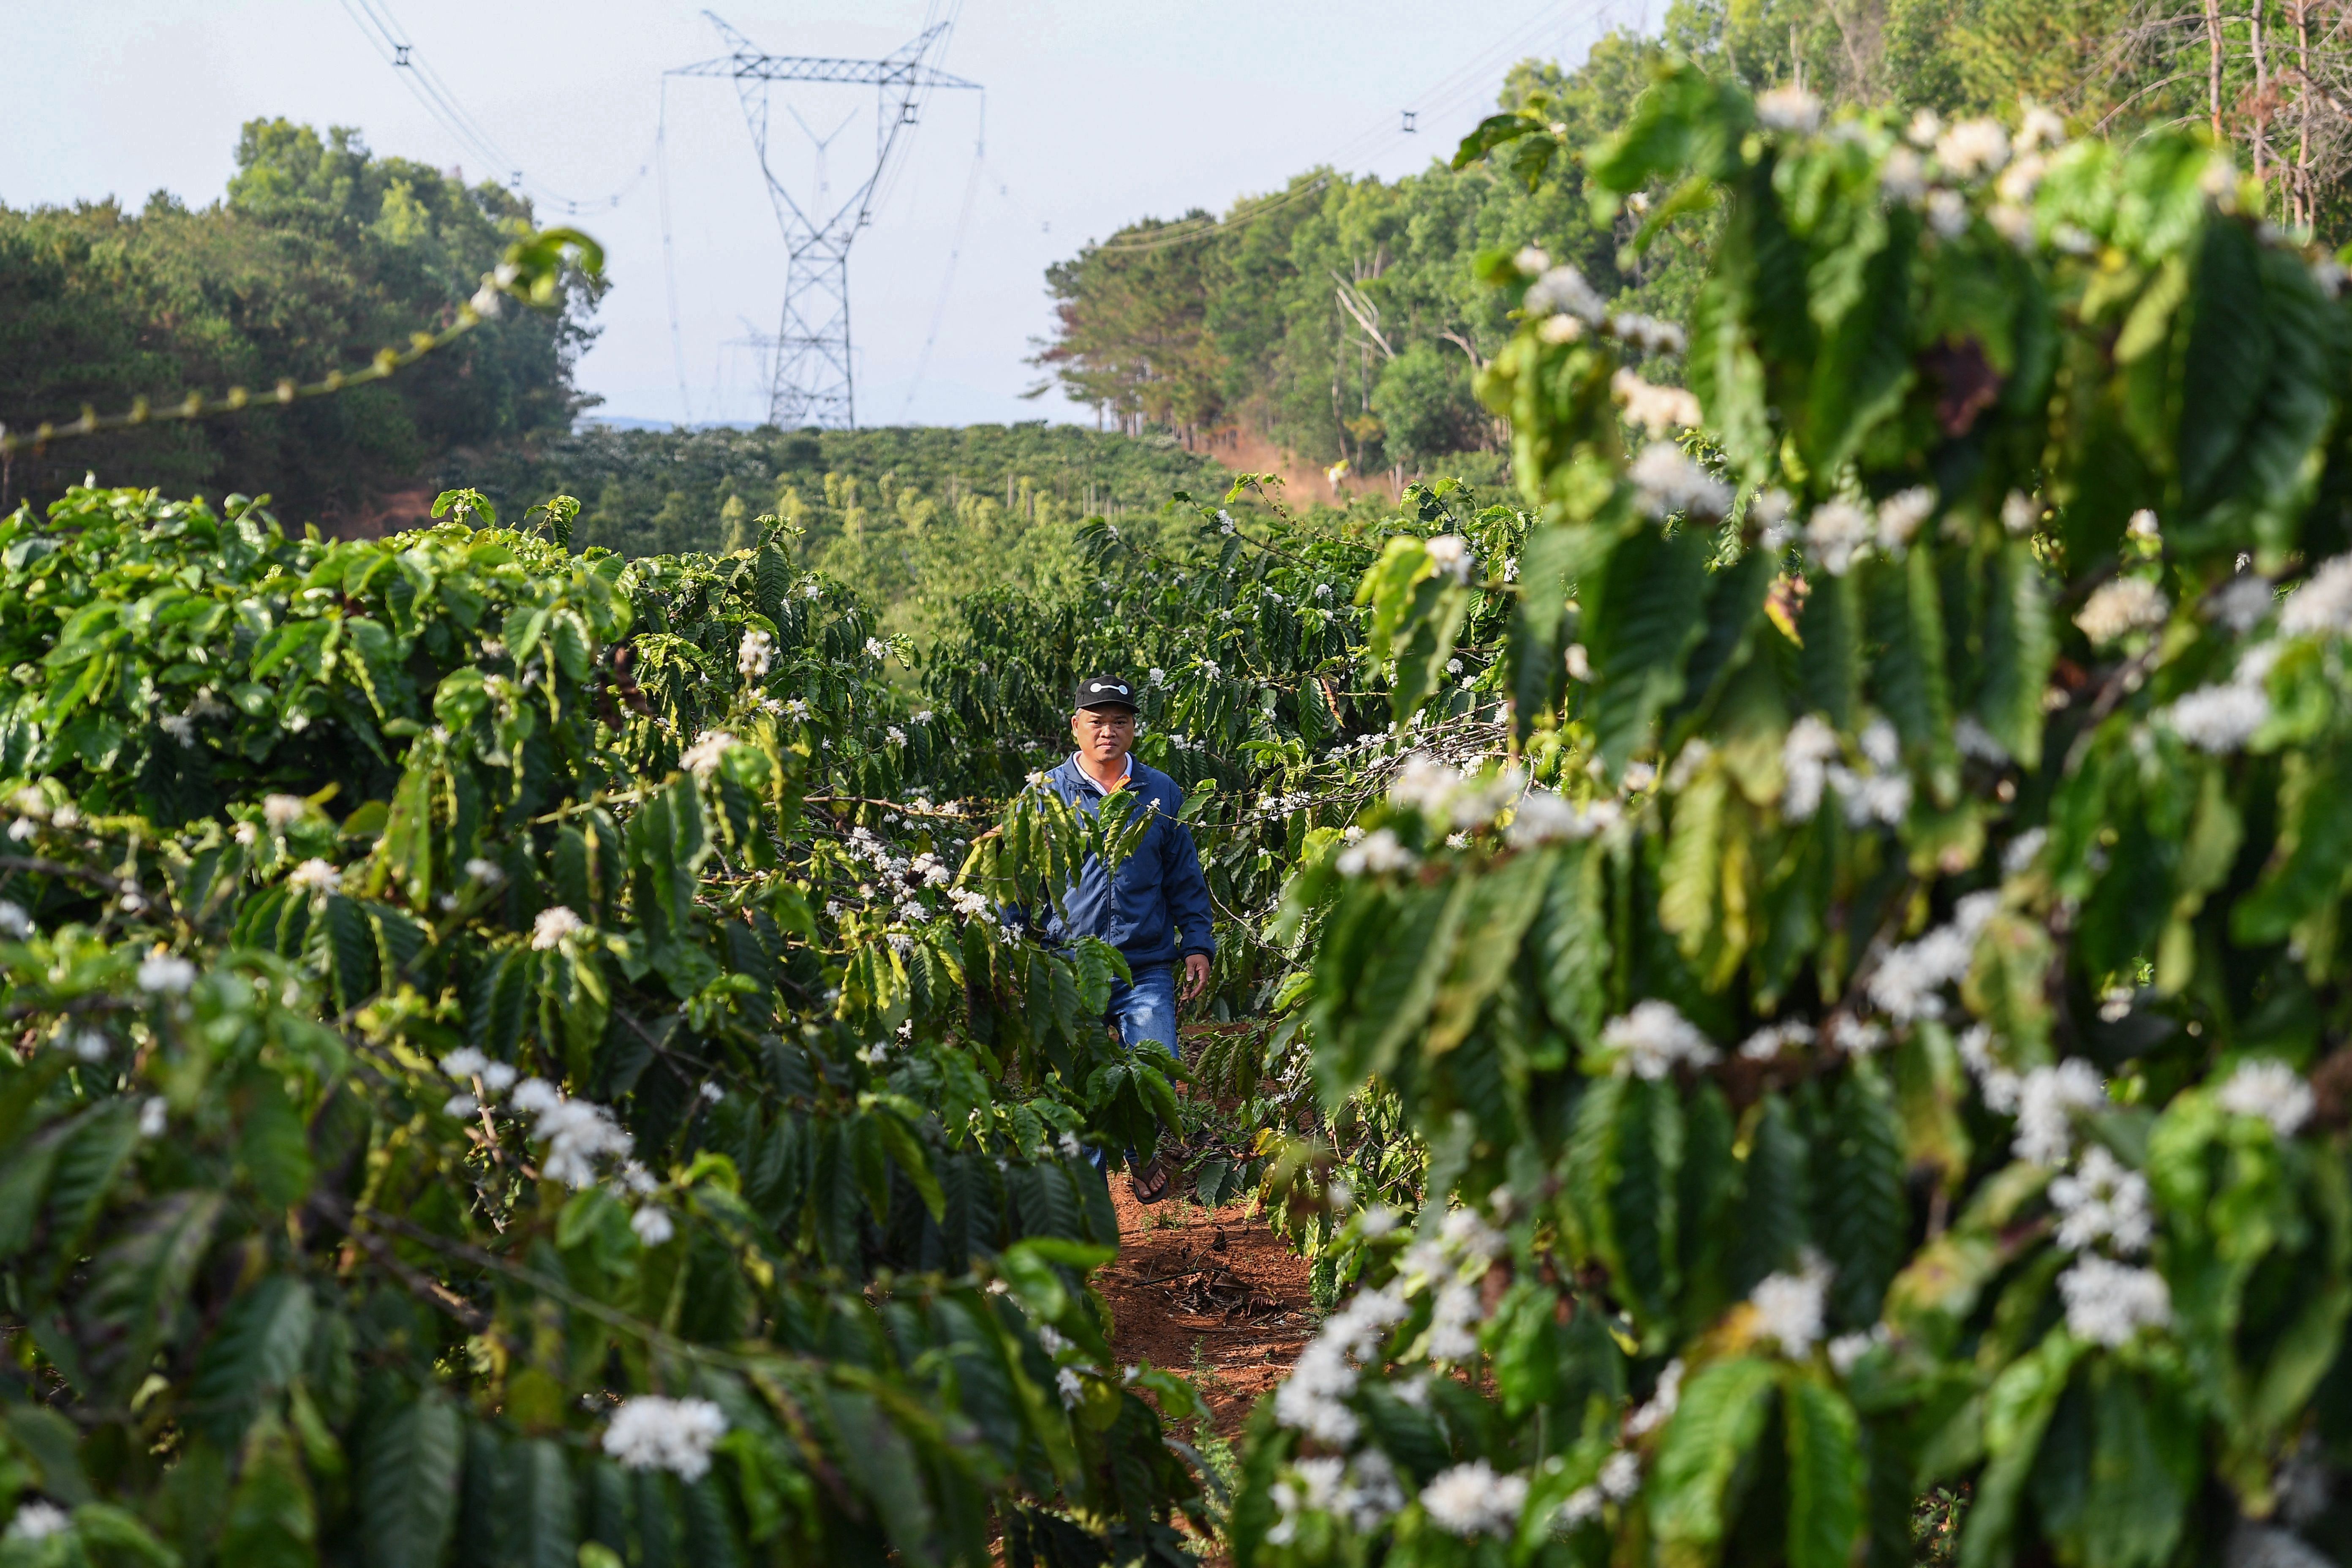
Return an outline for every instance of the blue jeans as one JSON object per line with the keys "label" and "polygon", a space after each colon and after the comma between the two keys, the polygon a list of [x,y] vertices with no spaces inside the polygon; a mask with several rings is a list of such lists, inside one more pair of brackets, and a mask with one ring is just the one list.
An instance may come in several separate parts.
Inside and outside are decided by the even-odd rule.
{"label": "blue jeans", "polygon": [[1160,963],[1136,969],[1131,984],[1113,980],[1105,1021],[1118,1027],[1120,1040],[1130,1054],[1149,1043],[1173,1056],[1178,1056],[1177,1002],[1173,964]]}

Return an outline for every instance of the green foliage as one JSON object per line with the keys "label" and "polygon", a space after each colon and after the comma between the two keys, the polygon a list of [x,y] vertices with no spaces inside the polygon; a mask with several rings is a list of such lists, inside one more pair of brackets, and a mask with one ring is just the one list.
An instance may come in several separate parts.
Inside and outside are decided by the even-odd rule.
{"label": "green foliage", "polygon": [[[1097,943],[1048,954],[999,924],[996,898],[1053,892],[1088,854],[1117,862],[1136,825],[1066,819],[1024,798],[987,835],[984,806],[929,799],[942,726],[893,699],[871,609],[795,561],[781,534],[728,557],[570,553],[562,500],[503,530],[488,497],[452,491],[436,526],[379,542],[289,538],[264,510],[82,488],[0,524],[0,1001],[16,1048],[0,1062],[0,1249],[16,1374],[0,1392],[0,1487],[29,1542],[52,1504],[73,1509],[45,1548],[162,1563],[802,1562],[821,1553],[979,1563],[995,1537],[1045,1532],[1090,1553],[1176,1561],[1172,1517],[1202,1497],[1152,1409],[1115,1373],[1087,1275],[1117,1243],[1106,1187],[1085,1146],[1147,1149],[1176,1113],[1168,1082],[1112,1047],[1098,1020],[1119,961]],[[1173,1383],[1146,1373],[1162,1410],[1183,1415]]]}
{"label": "green foliage", "polygon": [[[226,198],[194,211],[160,193],[135,215],[110,202],[0,214],[0,423],[16,428],[72,418],[87,404],[110,414],[142,397],[173,403],[192,389],[215,395],[241,386],[261,400],[281,378],[308,383],[449,323],[510,244],[532,232],[529,206],[489,182],[470,187],[423,163],[372,155],[354,133],[257,120],[244,128]],[[285,408],[257,407],[234,418],[116,433],[13,458],[1,501],[55,497],[87,470],[184,491],[197,487],[268,491],[302,513],[346,511],[457,446],[566,428],[581,403],[570,380],[601,282],[571,269],[548,274],[547,311],[509,311],[388,381]]]}
{"label": "green foliage", "polygon": [[1075,595],[1094,579],[1075,530],[1086,517],[1100,515],[1148,534],[1171,489],[1221,488],[1231,481],[1223,466],[1163,437],[1133,438],[1038,423],[1009,426],[907,427],[843,431],[625,431],[592,426],[570,437],[464,452],[443,466],[444,482],[476,486],[509,512],[536,498],[559,491],[583,498],[573,542],[629,555],[736,551],[757,544],[770,515],[795,532],[802,557],[875,603],[891,630],[911,633],[927,647],[971,595],[1008,585],[1055,596]]}
{"label": "green foliage", "polygon": [[[1481,263],[1519,323],[1479,384],[1512,426],[1516,478],[1538,520],[1517,543],[1518,608],[1496,658],[1528,704],[1482,752],[1424,753],[1358,816],[1359,843],[1310,847],[1286,896],[1286,919],[1317,934],[1297,1002],[1327,1110],[1390,1103],[1428,1154],[1421,1183],[1370,1204],[1299,1162],[1294,1199],[1326,1215],[1325,1266],[1356,1283],[1253,1433],[1234,1537],[1240,1563],[1493,1563],[2155,1564],[2344,1552],[2352,1537],[2330,1498],[2352,1458],[2342,1350],[2352,1298],[2352,1207],[2345,1177],[2344,671],[2352,604],[2340,409],[2352,356],[2343,265],[2265,225],[2223,152],[2177,132],[2118,144],[1963,124],[1930,153],[1906,142],[1903,121],[1746,92],[1678,65],[1603,144],[1574,150],[1530,80],[1518,119],[1481,128],[1465,160],[1554,140],[1610,202],[1646,205],[1644,245],[1701,225],[1719,236],[1685,329],[1703,424],[1679,444],[1632,435],[1645,393],[1621,374],[1674,333],[1619,316],[1548,257]],[[1432,590],[1426,543],[1396,537],[1365,567],[1367,667],[1408,689],[1399,660],[1462,635],[1467,597]]]}

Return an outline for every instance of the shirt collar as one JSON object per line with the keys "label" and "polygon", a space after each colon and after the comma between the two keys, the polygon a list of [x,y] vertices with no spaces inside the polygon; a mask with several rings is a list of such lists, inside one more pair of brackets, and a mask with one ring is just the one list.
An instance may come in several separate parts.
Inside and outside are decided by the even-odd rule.
{"label": "shirt collar", "polygon": [[[1097,781],[1085,766],[1082,756],[1074,751],[1070,763],[1078,778],[1095,790],[1098,795],[1106,796],[1111,792]],[[1123,758],[1122,785],[1132,782],[1134,766],[1133,753],[1129,752]]]}

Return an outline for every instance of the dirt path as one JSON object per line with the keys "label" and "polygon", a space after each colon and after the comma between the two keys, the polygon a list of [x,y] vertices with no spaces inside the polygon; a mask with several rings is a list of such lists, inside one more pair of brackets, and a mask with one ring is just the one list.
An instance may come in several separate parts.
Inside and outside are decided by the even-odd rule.
{"label": "dirt path", "polygon": [[1216,1434],[1228,1438],[1237,1436],[1256,1399],[1280,1381],[1312,1332],[1308,1266],[1276,1237],[1245,1203],[1210,1210],[1175,1193],[1151,1207],[1134,1202],[1126,1175],[1115,1174],[1109,1184],[1120,1226],[1120,1256],[1097,1280],[1114,1315],[1113,1350],[1122,1363],[1147,1360],[1192,1379],[1213,1411]]}

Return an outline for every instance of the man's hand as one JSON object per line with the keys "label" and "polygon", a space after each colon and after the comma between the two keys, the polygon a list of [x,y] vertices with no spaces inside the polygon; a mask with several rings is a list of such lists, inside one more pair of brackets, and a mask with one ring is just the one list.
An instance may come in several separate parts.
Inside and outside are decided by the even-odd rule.
{"label": "man's hand", "polygon": [[1208,986],[1211,975],[1211,965],[1208,957],[1200,953],[1185,954],[1186,977],[1182,993],[1182,1000],[1189,1002],[1202,994]]}

